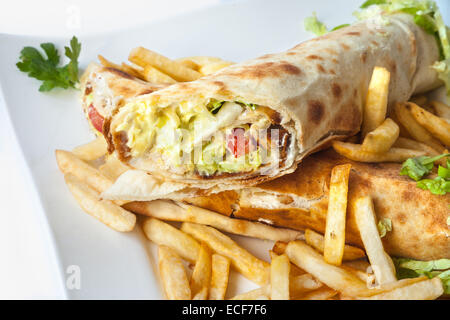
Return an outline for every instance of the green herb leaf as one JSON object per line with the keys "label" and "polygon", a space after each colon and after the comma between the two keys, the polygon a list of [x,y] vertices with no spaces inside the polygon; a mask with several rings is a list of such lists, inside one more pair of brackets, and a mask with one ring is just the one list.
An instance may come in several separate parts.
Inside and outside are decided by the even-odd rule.
{"label": "green herb leaf", "polygon": [[42,43],[40,46],[43,50],[46,56],[45,58],[38,49],[31,47],[26,47],[22,49],[20,56],[20,60],[16,65],[20,71],[28,73],[28,76],[39,80],[43,82],[38,90],[42,92],[49,91],[56,87],[60,87],[66,89],[70,87],[75,87],[78,82],[78,59],[81,49],[81,45],[75,36],[70,42],[70,48],[65,46],[65,55],[71,60],[65,67],[57,67],[60,61],[60,57],[53,43]]}

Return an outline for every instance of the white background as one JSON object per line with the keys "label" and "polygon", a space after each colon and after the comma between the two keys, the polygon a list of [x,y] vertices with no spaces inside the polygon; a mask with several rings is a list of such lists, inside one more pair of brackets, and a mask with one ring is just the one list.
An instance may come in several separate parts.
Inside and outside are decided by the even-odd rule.
{"label": "white background", "polygon": [[[0,107],[0,299],[8,299],[61,298],[61,289],[54,278],[56,270],[54,253],[50,249],[47,227],[40,224],[33,208],[37,205],[28,186],[29,177],[18,169],[21,158],[13,133],[5,120],[6,116]],[[147,23],[219,3],[225,1],[215,0],[159,0],[129,0],[125,1],[63,0],[15,0],[2,2],[0,13],[0,33],[48,36],[66,36],[99,33],[142,25]],[[444,12],[450,11],[450,0],[440,0],[439,4]]]}

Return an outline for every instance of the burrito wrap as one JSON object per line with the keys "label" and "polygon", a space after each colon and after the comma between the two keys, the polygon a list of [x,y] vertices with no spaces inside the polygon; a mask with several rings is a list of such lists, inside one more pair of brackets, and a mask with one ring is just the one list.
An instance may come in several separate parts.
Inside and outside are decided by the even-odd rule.
{"label": "burrito wrap", "polygon": [[439,59],[439,51],[436,39],[416,25],[410,15],[398,14],[389,17],[389,23],[382,23],[375,19],[364,21],[303,43],[283,53],[266,55],[256,59],[228,67],[213,75],[188,83],[179,83],[151,94],[138,97],[133,101],[144,101],[149,105],[163,105],[178,104],[184,101],[207,98],[219,101],[240,101],[272,109],[271,118],[289,133],[291,143],[287,149],[287,155],[276,169],[264,173],[260,170],[206,177],[194,174],[178,173],[164,165],[164,157],[157,159],[145,155],[131,156],[127,144],[128,138],[124,132],[116,129],[123,118],[113,116],[106,136],[111,148],[117,151],[120,159],[134,168],[142,170],[171,181],[178,182],[213,193],[255,185],[293,172],[304,157],[325,147],[333,140],[354,135],[360,130],[363,106],[374,67],[381,66],[389,70],[391,74],[389,101],[390,106],[395,102],[408,100],[412,94],[423,92],[439,85],[436,73],[430,66]]}

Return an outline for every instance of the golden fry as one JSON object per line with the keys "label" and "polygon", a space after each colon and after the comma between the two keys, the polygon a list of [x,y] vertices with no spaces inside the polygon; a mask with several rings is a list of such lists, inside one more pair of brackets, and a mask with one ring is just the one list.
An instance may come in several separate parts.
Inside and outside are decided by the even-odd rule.
{"label": "golden fry", "polygon": [[241,294],[234,297],[229,300],[245,300],[249,301],[256,300],[269,300],[270,294],[270,285],[267,285],[260,288]]}
{"label": "golden fry", "polygon": [[417,122],[421,125],[446,146],[450,146],[450,123],[444,119],[436,116],[413,103],[407,103],[406,109],[410,111]]}
{"label": "golden fry", "polygon": [[142,72],[142,77],[143,77],[145,81],[153,83],[162,84],[173,84],[178,82],[166,74],[160,71],[154,67],[150,65],[146,65],[148,66],[145,66]]}
{"label": "golden fry", "polygon": [[333,143],[334,150],[343,156],[349,159],[360,162],[376,163],[385,162],[394,162],[401,163],[405,161],[410,158],[413,158],[425,155],[426,153],[421,151],[415,150],[406,149],[398,148],[391,148],[388,152],[381,154],[365,152],[361,150],[361,145],[354,144],[337,141]]}
{"label": "golden fry", "polygon": [[390,73],[387,69],[380,67],[375,67],[369,87],[366,100],[366,103],[364,107],[364,112],[362,130],[362,136],[365,137],[370,132],[374,130],[382,124],[386,117],[390,79]]}
{"label": "golden fry", "polygon": [[366,300],[434,300],[438,298],[443,295],[444,291],[442,281],[438,277],[434,277],[436,278],[430,279],[422,278],[423,281],[418,282],[414,283],[383,293],[366,298]]}
{"label": "golden fry", "polygon": [[133,202],[126,205],[127,210],[144,215],[151,216],[163,220],[183,222],[188,222],[211,226],[218,229],[228,232],[245,236],[276,241],[289,241],[297,239],[301,236],[301,232],[289,229],[277,228],[260,223],[243,220],[234,219],[206,209],[180,203],[174,203],[170,201],[157,200],[150,202]]}
{"label": "golden fry", "polygon": [[155,68],[169,76],[175,80],[183,82],[188,81],[192,81],[197,79],[201,77],[200,73],[196,71],[186,67],[181,64],[166,57],[150,50],[146,49],[142,47],[137,47],[130,52],[129,59],[132,62],[144,68],[151,66]]}
{"label": "golden fry", "polygon": [[147,238],[158,245],[163,245],[171,248],[177,252],[182,257],[192,263],[196,262],[198,258],[200,250],[200,244],[189,235],[168,224],[153,218],[149,218],[144,221],[142,225],[143,230]]}
{"label": "golden fry", "polygon": [[430,104],[435,111],[436,115],[447,120],[450,120],[450,106],[447,105],[441,102],[436,101],[432,101]]}
{"label": "golden fry", "polygon": [[99,136],[99,137],[92,141],[83,145],[77,147],[72,150],[72,152],[75,156],[84,161],[90,161],[95,160],[107,154],[107,144],[103,136]]}
{"label": "golden fry", "polygon": [[111,201],[107,200],[99,200],[99,193],[88,185],[79,180],[76,176],[69,173],[65,175],[65,180],[68,187],[72,194],[79,204],[82,209],[87,213],[113,229],[122,232],[127,232],[133,230],[136,222],[136,216],[133,214],[125,210]]}
{"label": "golden fry", "polygon": [[367,134],[362,144],[361,150],[365,152],[378,153],[385,153],[389,151],[399,136],[400,130],[398,125],[391,119],[387,118],[380,126],[373,131]]}
{"label": "golden fry", "polygon": [[436,139],[423,127],[419,124],[408,109],[408,103],[397,103],[395,106],[395,113],[398,120],[404,127],[413,138],[418,141],[426,144],[439,152],[443,152],[444,148],[440,142]]}
{"label": "golden fry", "polygon": [[209,300],[224,300],[226,292],[228,285],[230,266],[231,263],[229,259],[221,255],[217,254],[212,254],[212,268],[211,283],[209,295]]}
{"label": "golden fry", "polygon": [[200,247],[198,258],[195,265],[191,279],[190,284],[191,288],[191,292],[194,300],[207,300],[208,294],[209,289],[211,281],[211,267],[212,263],[211,258],[211,254],[209,249],[203,242]]}
{"label": "golden fry", "polygon": [[169,300],[187,300],[191,299],[191,292],[186,271],[183,265],[181,258],[177,255],[175,251],[168,247],[164,246],[158,246],[158,253],[159,269],[165,293]]}
{"label": "golden fry", "polygon": [[356,222],[370,262],[378,284],[381,285],[397,281],[396,276],[395,267],[392,260],[384,250],[377,226],[372,199],[368,196],[359,197],[352,201],[351,205],[356,217]]}
{"label": "golden fry", "polygon": [[[325,252],[324,251],[324,237],[320,234],[308,229],[305,232],[305,239],[306,243],[314,248],[321,253]],[[343,261],[349,261],[356,260],[361,258],[366,257],[365,253],[362,249],[348,245],[344,245]]]}
{"label": "golden fry", "polygon": [[270,274],[270,266],[268,263],[257,258],[241,247],[236,244],[232,239],[213,228],[197,224],[189,223],[184,222],[182,225],[181,230],[191,235],[199,241],[203,241],[214,251],[229,258],[233,267],[247,278],[260,285],[264,285],[269,282]]}
{"label": "golden fry", "polygon": [[349,177],[351,168],[350,164],[336,166],[332,170],[330,184],[329,199],[328,210],[327,214],[324,244],[324,258],[326,262],[337,266],[341,265],[344,252],[347,203],[348,185]]}
{"label": "golden fry", "polygon": [[288,257],[284,254],[279,256],[272,260],[271,265],[270,282],[271,280],[271,300],[289,300],[290,284],[289,278],[290,276],[290,262]]}
{"label": "golden fry", "polygon": [[117,158],[115,155],[111,155],[106,158],[106,159],[105,163],[99,167],[99,170],[101,174],[108,178],[112,181],[114,181],[122,174],[126,171],[130,169],[119,160]]}

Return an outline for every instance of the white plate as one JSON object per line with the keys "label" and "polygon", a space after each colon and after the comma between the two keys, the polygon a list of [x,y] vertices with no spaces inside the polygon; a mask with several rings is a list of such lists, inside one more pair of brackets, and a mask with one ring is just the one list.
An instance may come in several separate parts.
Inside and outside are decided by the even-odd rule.
{"label": "white plate", "polygon": [[[156,268],[154,250],[147,250],[142,234],[139,230],[128,234],[123,234],[113,231],[88,215],[83,213],[64,185],[63,177],[57,168],[54,157],[54,149],[70,149],[93,138],[80,107],[77,90],[57,90],[44,94],[38,92],[39,83],[18,71],[15,65],[18,59],[20,50],[25,46],[37,46],[43,42],[54,42],[61,49],[70,39],[0,35],[0,82],[3,94],[3,102],[29,170],[36,194],[40,200],[40,206],[36,208],[37,214],[44,226],[48,223],[60,273],[54,276],[64,288],[66,267],[73,265],[79,266],[81,271],[81,290],[66,290],[66,297],[80,299],[162,299],[160,285],[155,274]],[[303,30],[303,19],[315,11],[330,27],[353,21],[351,14],[362,0],[347,0],[344,7],[336,7],[336,2],[329,0],[304,1],[293,0],[289,1],[249,1],[222,5],[147,26],[115,33],[79,38],[82,44],[81,67],[85,67],[100,53],[115,61],[125,61],[130,48],[141,45],[174,58],[193,55],[207,55],[218,56],[230,61],[241,61],[264,54],[283,51],[312,36]],[[258,256],[268,260],[267,250],[272,244],[268,242],[234,237],[240,243]],[[230,295],[254,286],[234,275],[229,290]]]}

